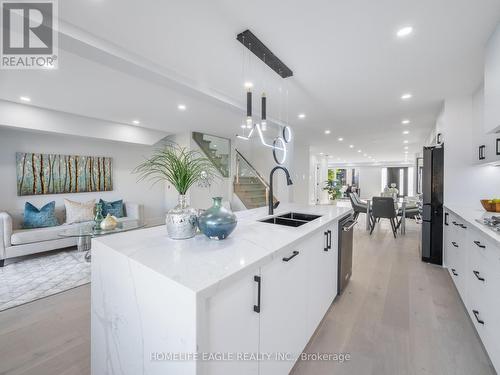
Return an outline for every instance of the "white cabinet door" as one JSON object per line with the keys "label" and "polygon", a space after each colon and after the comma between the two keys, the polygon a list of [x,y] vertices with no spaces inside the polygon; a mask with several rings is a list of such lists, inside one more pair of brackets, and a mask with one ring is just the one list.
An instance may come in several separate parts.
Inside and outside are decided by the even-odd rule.
{"label": "white cabinet door", "polygon": [[450,249],[452,238],[451,232],[453,228],[451,222],[452,215],[449,211],[445,210],[444,216],[443,237],[444,265],[449,270],[454,267],[453,253],[451,247]]}
{"label": "white cabinet door", "polygon": [[497,131],[500,127],[500,54],[500,25],[491,37],[488,43],[486,51],[485,62],[484,91],[484,129],[486,133],[491,133]]}
{"label": "white cabinet door", "polygon": [[308,254],[310,250],[311,238],[280,253],[276,259],[261,268],[261,290],[260,335],[260,353],[274,356],[271,360],[261,360],[259,375],[283,375],[288,374],[295,361],[293,357],[288,360],[275,360],[275,355],[279,353],[297,355],[302,351],[309,339],[310,335],[306,328],[306,286],[308,270]]}
{"label": "white cabinet door", "polygon": [[[206,328],[202,335],[204,339],[199,343],[200,351],[208,353],[259,353],[259,314],[254,311],[254,306],[257,302],[258,285],[253,276],[259,276],[259,268],[253,273],[245,276],[229,285],[207,300],[204,307],[205,315],[201,309],[200,320],[205,316],[207,320],[199,325]],[[202,374],[211,375],[232,375],[236,374],[253,375],[258,375],[258,361],[246,361],[237,360],[233,361],[201,361]]]}
{"label": "white cabinet door", "polygon": [[311,246],[308,265],[309,275],[307,283],[307,320],[308,332],[312,335],[324,316],[334,299],[337,293],[337,270],[338,258],[336,230],[332,226],[315,235],[311,239]]}

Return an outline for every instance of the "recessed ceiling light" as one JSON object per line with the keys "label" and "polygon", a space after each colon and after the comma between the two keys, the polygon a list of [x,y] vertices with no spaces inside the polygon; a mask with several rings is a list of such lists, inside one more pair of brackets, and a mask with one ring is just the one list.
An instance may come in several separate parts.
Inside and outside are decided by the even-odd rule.
{"label": "recessed ceiling light", "polygon": [[248,89],[253,87],[253,83],[248,81],[244,83],[244,87]]}
{"label": "recessed ceiling light", "polygon": [[403,119],[401,123],[404,125],[406,125],[410,123],[410,120],[406,119],[404,121]]}
{"label": "recessed ceiling light", "polygon": [[25,96],[21,96],[20,99],[22,101],[27,102],[31,102],[31,99],[30,98]]}
{"label": "recessed ceiling light", "polygon": [[406,93],[402,95],[401,98],[403,100],[408,100],[412,98],[412,94],[410,93]]}
{"label": "recessed ceiling light", "polygon": [[406,134],[404,135],[411,133],[407,130],[406,130],[402,132],[404,133],[402,134]]}
{"label": "recessed ceiling light", "polygon": [[352,148],[350,149],[354,148],[354,145],[349,145],[349,148]]}
{"label": "recessed ceiling light", "polygon": [[301,119],[303,119],[307,116],[303,113],[299,113],[301,114],[298,114],[298,118]]}
{"label": "recessed ceiling light", "polygon": [[408,150],[408,146],[405,146],[404,149],[407,150]]}
{"label": "recessed ceiling light", "polygon": [[329,134],[332,132],[329,130],[325,130],[324,132],[325,134]]}
{"label": "recessed ceiling light", "polygon": [[398,38],[403,38],[409,36],[413,31],[413,27],[409,26],[406,26],[398,30],[396,34]]}
{"label": "recessed ceiling light", "polygon": [[322,152],[320,152],[319,155],[324,155],[324,153]]}
{"label": "recessed ceiling light", "polygon": [[410,142],[408,140],[404,140],[403,142],[404,144],[408,144]]}
{"label": "recessed ceiling light", "polygon": [[342,142],[344,140],[341,136],[340,138],[339,136],[338,141]]}
{"label": "recessed ceiling light", "polygon": [[362,156],[366,157],[368,155],[366,153]]}
{"label": "recessed ceiling light", "polygon": [[182,111],[186,110],[186,105],[182,104],[179,104],[177,107],[178,109]]}
{"label": "recessed ceiling light", "polygon": [[134,120],[131,122],[135,125],[139,125],[140,123],[140,121],[138,120]]}
{"label": "recessed ceiling light", "polygon": [[408,154],[408,151],[405,151],[405,154]]}
{"label": "recessed ceiling light", "polygon": [[356,152],[360,153],[363,151],[361,150],[359,150]]}

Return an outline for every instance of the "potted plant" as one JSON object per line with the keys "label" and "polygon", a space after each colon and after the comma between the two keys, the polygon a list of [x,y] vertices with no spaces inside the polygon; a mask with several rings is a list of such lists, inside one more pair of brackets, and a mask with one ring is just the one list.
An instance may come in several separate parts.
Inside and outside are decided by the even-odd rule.
{"label": "potted plant", "polygon": [[327,180],[323,189],[324,190],[328,191],[329,198],[332,202],[333,201],[341,196],[341,191],[339,185],[340,185],[338,181],[336,180]]}
{"label": "potted plant", "polygon": [[167,212],[166,219],[166,224],[168,236],[173,239],[185,239],[193,237],[196,233],[197,225],[197,210],[188,206],[186,193],[193,184],[211,180],[217,176],[215,168],[210,160],[202,156],[199,151],[189,150],[174,143],[168,142],[161,147],[153,151],[152,156],[135,168],[134,173],[139,174],[139,180],[149,180],[155,183],[162,181],[172,184],[179,194],[177,206]]}

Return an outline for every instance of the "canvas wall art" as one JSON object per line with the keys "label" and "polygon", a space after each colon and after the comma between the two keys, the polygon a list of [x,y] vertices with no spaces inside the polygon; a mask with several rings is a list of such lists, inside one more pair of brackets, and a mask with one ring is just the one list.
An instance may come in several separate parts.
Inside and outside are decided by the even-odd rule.
{"label": "canvas wall art", "polygon": [[106,157],[66,155],[29,153],[16,153],[17,173],[17,190],[19,196],[30,195],[108,191],[113,190],[112,179],[112,158]]}

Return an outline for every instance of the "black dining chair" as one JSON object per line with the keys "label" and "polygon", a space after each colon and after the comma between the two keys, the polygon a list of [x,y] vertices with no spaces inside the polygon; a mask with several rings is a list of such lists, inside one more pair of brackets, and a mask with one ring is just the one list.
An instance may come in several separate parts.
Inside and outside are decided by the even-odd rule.
{"label": "black dining chair", "polygon": [[395,208],[394,199],[391,197],[373,197],[372,202],[372,224],[370,234],[371,235],[375,227],[376,223],[382,219],[389,219],[390,221],[394,237],[395,239],[397,236],[397,229],[399,225],[397,218],[397,212]]}
{"label": "black dining chair", "polygon": [[354,212],[353,219],[356,221],[360,213],[366,213],[367,211],[367,203],[361,201],[357,195],[356,193],[349,193],[349,200],[350,198],[352,208]]}

